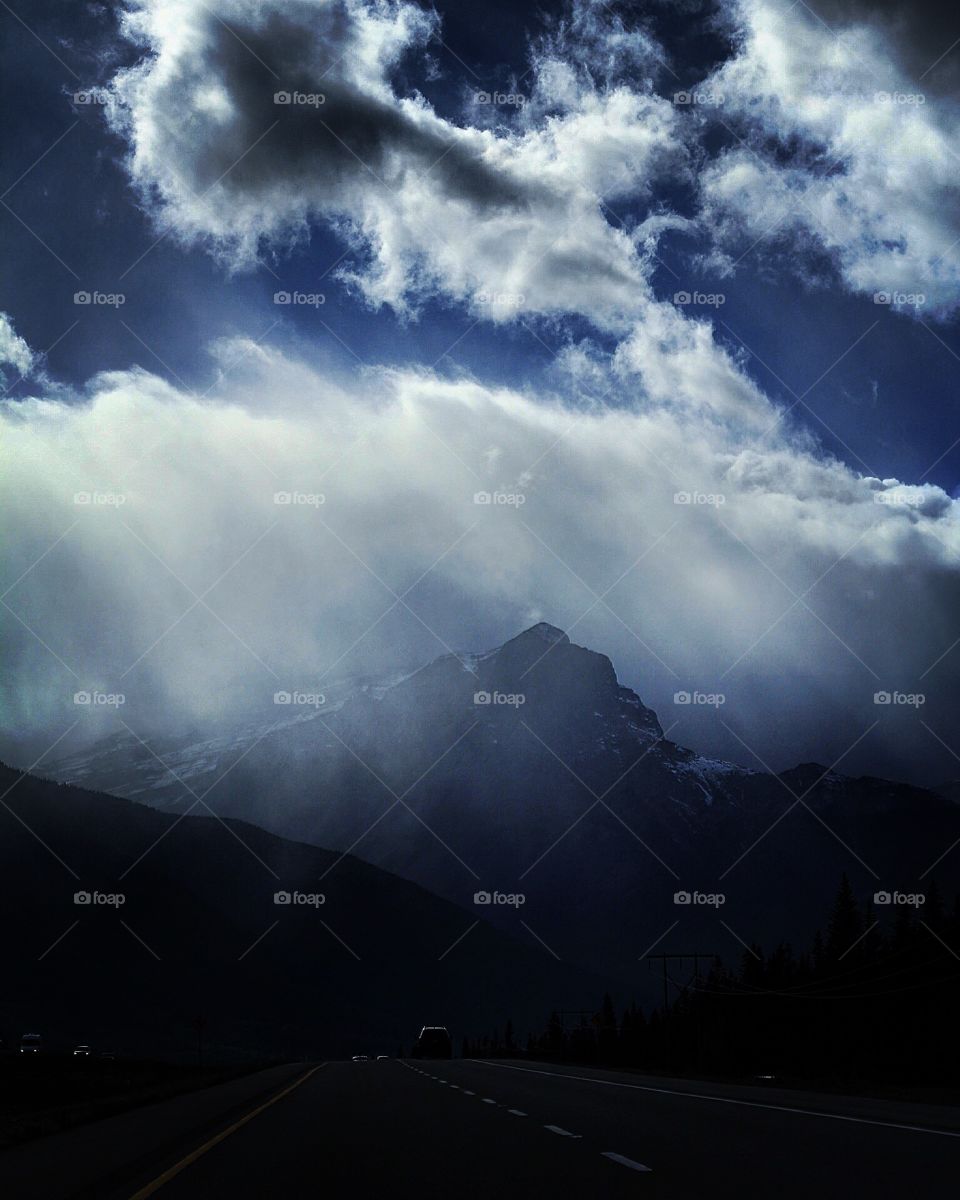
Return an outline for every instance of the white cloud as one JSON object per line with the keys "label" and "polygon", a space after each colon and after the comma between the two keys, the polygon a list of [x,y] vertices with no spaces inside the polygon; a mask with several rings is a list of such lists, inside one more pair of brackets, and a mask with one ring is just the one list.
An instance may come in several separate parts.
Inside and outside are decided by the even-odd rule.
{"label": "white cloud", "polygon": [[33,366],[35,357],[27,342],[15,332],[10,318],[5,313],[0,313],[0,366],[12,366],[21,375],[27,375]]}
{"label": "white cloud", "polygon": [[[111,120],[130,142],[128,166],[146,205],[187,243],[205,245],[234,267],[250,266],[266,251],[307,235],[312,220],[331,220],[352,240],[360,261],[345,272],[371,303],[404,309],[421,296],[439,290],[497,321],[518,313],[583,313],[599,323],[617,324],[646,296],[646,240],[623,228],[604,205],[626,195],[642,197],[661,174],[685,169],[675,109],[645,86],[594,87],[583,78],[559,83],[555,44],[535,55],[533,100],[510,129],[458,126],[438,116],[421,96],[394,91],[393,70],[405,51],[421,51],[436,24],[413,4],[317,0],[252,5],[248,0],[219,0],[215,9],[196,0],[141,0],[125,27],[147,56],[114,79]],[[606,52],[612,61],[635,60],[642,49],[625,39]],[[314,103],[275,105],[275,91],[324,97]]]}
{"label": "white cloud", "polygon": [[834,31],[802,5],[789,5],[782,0],[734,0],[731,6],[741,42],[736,53],[705,85],[724,96],[719,115],[739,139],[704,169],[701,181],[705,222],[727,250],[727,266],[756,242],[767,248],[786,242],[792,256],[801,250],[800,271],[815,272],[816,254],[829,256],[848,290],[861,293],[894,292],[923,297],[928,311],[944,314],[956,308],[960,294],[960,111],[953,100],[926,94],[900,70],[886,35],[877,25],[853,24]]}
{"label": "white cloud", "polygon": [[[658,372],[639,375],[626,349],[615,365],[578,363],[582,376],[617,388],[620,407],[576,407],[571,401],[412,371],[375,372],[344,385],[277,351],[244,344],[226,347],[226,362],[245,354],[243,372],[228,373],[202,402],[140,371],[95,379],[83,402],[31,401],[4,409],[1,499],[8,519],[10,578],[24,572],[79,517],[80,521],[7,597],[47,647],[7,615],[5,701],[12,726],[63,730],[74,715],[70,697],[81,686],[125,693],[132,727],[218,719],[268,701],[276,686],[314,682],[359,638],[360,666],[485,646],[516,632],[534,611],[561,626],[573,625],[605,591],[616,618],[600,604],[572,630],[574,639],[610,652],[625,678],[667,717],[676,687],[693,685],[727,693],[724,717],[762,756],[779,761],[840,750],[874,720],[873,690],[914,684],[955,637],[958,507],[938,489],[866,479],[794,442],[781,425],[761,433],[759,417],[777,415],[755,396],[756,430],[726,416],[742,411],[742,397],[703,412],[699,392],[743,389],[732,363],[724,379],[693,339],[661,350]],[[678,730],[673,734],[743,758],[743,749],[715,725],[708,731]],[[925,682],[932,721],[937,691],[956,689],[956,666],[949,655]],[[278,490],[325,495],[321,506],[276,505]],[[524,496],[522,507],[474,504],[478,490]],[[124,497],[122,504],[74,504],[75,492]],[[409,586],[406,603],[375,624]]]}

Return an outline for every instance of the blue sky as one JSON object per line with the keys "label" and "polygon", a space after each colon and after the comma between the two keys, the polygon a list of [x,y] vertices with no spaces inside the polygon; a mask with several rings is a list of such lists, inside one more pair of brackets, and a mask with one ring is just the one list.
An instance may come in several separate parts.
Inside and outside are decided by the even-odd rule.
{"label": "blue sky", "polygon": [[[334,274],[345,248],[343,238],[317,224],[307,243],[273,261],[273,268],[233,275],[207,256],[189,253],[169,237],[157,243],[158,228],[134,202],[122,163],[124,144],[106,126],[100,105],[77,106],[71,97],[81,86],[103,86],[117,62],[131,61],[131,51],[117,35],[115,6],[88,5],[70,11],[51,3],[31,7],[29,31],[8,17],[3,79],[6,107],[20,115],[15,130],[7,129],[3,176],[6,195],[6,269],[0,282],[0,305],[33,347],[50,350],[49,371],[56,378],[78,386],[97,371],[140,365],[197,386],[211,377],[206,347],[213,339],[239,332],[256,337],[274,325],[276,289],[322,290],[326,300],[320,327],[313,310],[287,311],[273,337],[309,342],[349,367],[353,362],[435,362],[456,342],[443,365],[488,375],[491,362],[510,382],[530,381],[570,334],[569,329],[498,329],[445,299],[429,304],[413,326],[387,307],[371,312]],[[761,248],[747,255],[734,279],[696,261],[704,240],[692,232],[669,234],[657,253],[662,261],[652,275],[655,294],[668,300],[678,289],[724,293],[719,336],[748,351],[747,369],[765,389],[787,401],[808,388],[863,332],[867,335],[808,397],[810,411],[796,413],[837,457],[883,476],[930,480],[952,492],[960,485],[960,447],[944,455],[944,431],[960,430],[954,377],[960,346],[956,319],[927,321],[931,328],[833,288],[813,288],[770,267]],[[418,81],[439,110],[461,118],[465,91],[485,89],[522,92],[530,67],[527,36],[546,26],[539,6],[500,5],[449,11],[441,5],[443,44],[432,47],[438,78]],[[655,82],[667,96],[730,48],[718,34],[682,35],[691,22],[668,21],[656,7],[634,6],[631,14],[688,55]],[[123,312],[78,312],[72,295],[82,287],[125,293]],[[689,193],[667,185],[663,199],[690,211]],[[629,219],[629,201],[616,214]]]}
{"label": "blue sky", "polygon": [[[63,477],[34,466],[58,439],[93,455],[102,371],[151,396],[157,379],[180,404],[193,394],[220,411],[280,412],[294,441],[319,430],[291,392],[265,398],[288,373],[292,390],[356,389],[358,404],[426,404],[434,424],[413,473],[430,473],[443,453],[505,488],[552,488],[553,506],[531,533],[566,572],[563,584],[509,549],[476,595],[459,578],[429,579],[428,627],[393,635],[414,656],[506,637],[529,616],[569,625],[581,603],[564,589],[586,575],[595,597],[659,535],[670,545],[672,513],[631,490],[659,463],[669,472],[658,498],[688,470],[707,494],[726,486],[732,500],[704,538],[719,616],[697,589],[699,535],[675,549],[676,561],[599,624],[584,623],[582,640],[614,655],[626,679],[662,706],[699,662],[709,684],[745,649],[736,731],[766,757],[836,757],[873,713],[863,698],[880,686],[937,691],[941,731],[949,725],[957,518],[947,500],[960,490],[960,411],[957,404],[960,200],[949,173],[960,161],[951,17],[928,5],[912,25],[908,9],[862,4],[781,5],[772,0],[696,4],[438,6],[312,1],[289,5],[145,0],[121,30],[118,5],[41,3],[4,15],[3,101],[17,119],[5,128],[0,219],[5,245],[0,311],[36,356],[25,375],[8,363],[6,412],[45,496]],[[436,494],[384,498],[385,459],[371,458],[357,469],[377,490],[353,501],[350,550],[398,588],[430,569],[459,526],[439,530],[401,562],[368,539],[405,505],[437,505]],[[562,405],[573,421],[591,403],[637,420],[635,471],[577,427],[562,474],[544,476],[567,425],[525,454],[517,446]],[[894,738],[869,737],[859,763],[909,775],[956,773],[952,756],[915,725]],[[791,628],[766,588],[822,586],[833,589],[815,615],[851,674],[823,661],[822,629]],[[354,639],[326,609],[310,617],[323,631],[306,649],[298,636],[270,642],[279,661],[322,669]],[[178,542],[180,513],[157,513],[135,530],[178,575],[211,550]],[[87,638],[93,618],[42,607],[53,643],[96,665],[104,637]],[[69,678],[45,679],[14,719],[19,736],[54,728]],[[298,85],[326,62],[323,116],[272,107],[267,91]],[[62,531],[51,507],[49,524],[25,517],[13,554],[14,581]],[[204,485],[188,439],[210,434],[186,408],[173,482],[186,500]],[[179,661],[158,663],[141,681],[154,713],[178,686]],[[143,396],[122,419],[130,444],[113,450],[116,473],[151,427]],[[688,731],[708,750],[744,757],[736,739],[717,726]],[[61,669],[29,639],[14,655],[26,674]],[[486,437],[472,386],[491,404],[500,393],[515,395]],[[682,585],[675,630],[644,615]],[[622,546],[589,520],[605,505],[623,519]],[[876,491],[919,486],[895,515],[873,501]],[[67,550],[65,542],[19,593],[24,604]],[[122,293],[122,305],[77,305],[75,292]],[[277,305],[276,292],[323,294],[323,304]],[[105,554],[77,545],[70,577]],[[918,305],[876,303],[884,292],[924,297]],[[369,641],[371,662],[386,653],[382,627]],[[432,410],[444,380],[459,399]],[[791,698],[785,679],[802,679],[808,700]],[[250,635],[264,613],[234,614]],[[234,533],[210,528],[212,544],[230,547]]]}

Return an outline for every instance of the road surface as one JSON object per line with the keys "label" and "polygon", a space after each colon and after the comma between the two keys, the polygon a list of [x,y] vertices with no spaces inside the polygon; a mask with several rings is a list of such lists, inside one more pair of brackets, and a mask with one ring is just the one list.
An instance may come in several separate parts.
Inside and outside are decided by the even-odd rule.
{"label": "road surface", "polygon": [[[655,1197],[659,1200],[743,1199],[822,1200],[867,1196],[873,1200],[954,1197],[960,1194],[960,1110],[659,1079],[627,1073],[530,1063],[389,1060],[306,1065],[271,1078],[268,1090],[231,1109],[228,1115],[130,1165],[122,1180],[102,1154],[109,1121],[31,1144],[0,1158],[0,1191],[12,1196],[89,1197],[98,1200],[206,1200],[213,1196],[259,1199],[388,1195],[490,1200],[494,1197]],[[125,1114],[127,1145],[174,1119],[187,1098]],[[42,1185],[43,1163],[64,1165],[64,1154],[76,1156],[67,1191]],[[83,1148],[98,1143],[94,1161],[84,1162]],[[98,1169],[110,1186],[86,1182]],[[35,1190],[24,1189],[32,1158]],[[5,1165],[21,1172],[21,1184],[5,1172]]]}

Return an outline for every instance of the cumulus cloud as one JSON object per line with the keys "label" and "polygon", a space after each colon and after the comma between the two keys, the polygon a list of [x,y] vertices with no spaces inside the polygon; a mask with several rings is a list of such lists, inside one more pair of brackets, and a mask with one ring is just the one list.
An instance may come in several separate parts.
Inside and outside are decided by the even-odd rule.
{"label": "cumulus cloud", "polygon": [[13,367],[17,374],[21,376],[28,374],[34,365],[35,357],[27,342],[15,332],[10,318],[5,313],[0,313],[0,371],[4,367]]}
{"label": "cumulus cloud", "polygon": [[[675,689],[696,686],[728,695],[723,717],[761,755],[782,765],[805,754],[839,753],[875,719],[875,689],[917,690],[915,680],[952,642],[960,529],[955,505],[937,489],[862,478],[794,441],[783,425],[750,433],[685,401],[683,391],[643,375],[627,357],[590,365],[595,381],[618,387],[628,404],[578,406],[562,395],[535,395],[421,371],[377,371],[344,384],[277,351],[244,343],[226,347],[227,362],[246,354],[244,372],[227,373],[203,401],[140,371],[96,378],[81,403],[37,399],[4,409],[2,495],[11,530],[9,578],[26,573],[7,598],[4,700],[11,726],[59,733],[76,718],[72,692],[87,687],[127,696],[122,716],[139,732],[268,710],[275,688],[323,684],[343,673],[495,644],[539,614],[614,657],[622,674],[671,724]],[[715,722],[706,730],[682,726],[673,736],[744,758],[744,750]],[[956,666],[948,655],[926,681],[931,721],[937,693],[955,687]],[[678,344],[676,370],[693,371],[696,344]],[[738,384],[733,363],[727,380],[710,379],[714,390]],[[302,498],[277,504],[278,491]],[[477,504],[477,492],[502,499]]]}
{"label": "cumulus cloud", "polygon": [[[249,0],[219,0],[215,10],[197,0],[138,0],[123,29],[144,51],[143,61],[115,76],[109,117],[129,142],[128,170],[157,221],[188,243],[205,245],[235,268],[250,266],[264,253],[306,236],[313,220],[333,221],[354,245],[359,261],[344,271],[371,303],[406,309],[415,299],[438,289],[497,320],[523,312],[580,312],[601,323],[621,320],[647,292],[644,241],[607,216],[602,204],[628,192],[641,197],[660,172],[681,169],[684,154],[673,107],[646,84],[597,88],[563,74],[556,41],[536,51],[530,114],[509,128],[486,129],[442,119],[415,91],[401,94],[395,77],[405,55],[421,51],[435,29],[435,18],[403,0],[301,0],[252,4]],[[611,77],[616,62],[635,61],[642,49],[624,37],[606,49]]]}
{"label": "cumulus cloud", "polygon": [[[852,292],[899,296],[905,312],[917,311],[917,299],[942,316],[956,309],[960,276],[960,184],[960,111],[953,99],[926,94],[898,65],[887,27],[872,20],[831,28],[803,5],[789,5],[782,0],[735,0],[731,8],[739,44],[735,54],[704,85],[724,98],[719,116],[735,136],[728,148],[706,166],[701,181],[704,220],[725,251],[717,258],[728,267],[755,244],[766,250],[786,245],[809,276],[823,272],[825,259]],[[847,5],[847,11],[858,16],[864,9]]]}

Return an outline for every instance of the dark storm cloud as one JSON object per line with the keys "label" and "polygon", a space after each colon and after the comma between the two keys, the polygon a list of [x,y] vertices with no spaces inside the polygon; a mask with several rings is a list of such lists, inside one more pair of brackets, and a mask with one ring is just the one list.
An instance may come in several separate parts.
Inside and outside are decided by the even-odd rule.
{"label": "dark storm cloud", "polygon": [[[314,186],[319,176],[331,198],[354,181],[373,175],[389,185],[398,169],[429,170],[434,183],[451,194],[479,205],[521,205],[526,191],[485,164],[472,151],[437,129],[414,122],[392,99],[382,100],[344,76],[340,60],[357,53],[355,29],[342,4],[313,8],[309,30],[305,30],[303,18],[274,12],[258,27],[222,23],[208,18],[206,63],[225,91],[235,117],[224,127],[212,119],[204,129],[195,118],[184,147],[196,186],[203,191],[223,177],[227,190],[255,191],[273,186],[277,179]],[[185,61],[182,81],[171,81],[171,86],[196,87],[195,62]],[[315,102],[276,104],[276,93],[317,97]],[[265,130],[276,126],[251,150]]]}

